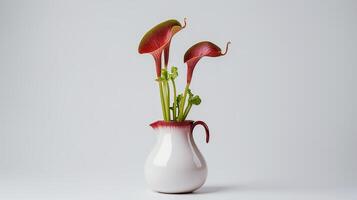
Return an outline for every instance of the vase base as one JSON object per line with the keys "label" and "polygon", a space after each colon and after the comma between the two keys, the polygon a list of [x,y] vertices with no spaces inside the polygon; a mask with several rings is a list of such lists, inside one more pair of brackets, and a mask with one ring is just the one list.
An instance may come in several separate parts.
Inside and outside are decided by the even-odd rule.
{"label": "vase base", "polygon": [[151,190],[154,192],[165,194],[189,194],[194,192],[200,188],[196,188],[196,189],[184,191],[165,191]]}

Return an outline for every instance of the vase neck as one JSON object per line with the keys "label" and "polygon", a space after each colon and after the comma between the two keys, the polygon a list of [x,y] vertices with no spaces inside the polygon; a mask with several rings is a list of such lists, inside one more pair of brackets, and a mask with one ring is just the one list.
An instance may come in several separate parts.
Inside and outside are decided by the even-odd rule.
{"label": "vase neck", "polygon": [[160,134],[164,134],[179,135],[185,135],[185,136],[190,134],[192,129],[191,130],[191,126],[184,126],[180,127],[170,126],[172,127],[167,126],[166,127],[162,127],[156,128],[154,129],[156,133]]}

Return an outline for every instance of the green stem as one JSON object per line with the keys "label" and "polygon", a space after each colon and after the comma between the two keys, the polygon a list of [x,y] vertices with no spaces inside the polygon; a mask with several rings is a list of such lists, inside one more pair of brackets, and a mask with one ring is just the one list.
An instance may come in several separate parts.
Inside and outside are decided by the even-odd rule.
{"label": "green stem", "polygon": [[166,94],[168,93],[167,88],[167,81],[163,81],[162,84],[162,88],[164,96],[163,98],[164,98],[165,114],[166,120],[164,121],[170,121],[170,113],[169,104],[168,104],[169,102],[167,100],[168,95]]}
{"label": "green stem", "polygon": [[164,100],[163,89],[161,82],[158,82],[160,91],[160,96],[162,108],[163,117],[165,121],[167,121],[166,114],[165,104]]}
{"label": "green stem", "polygon": [[177,113],[178,111],[176,121],[178,122],[180,120],[178,120],[180,108],[180,104],[178,102],[177,105]]}
{"label": "green stem", "polygon": [[185,120],[192,106],[191,102],[190,104],[189,102],[188,105],[185,110],[183,120]]}
{"label": "green stem", "polygon": [[183,121],[184,109],[186,98],[189,87],[189,84],[186,84],[186,85],[183,96],[181,100],[180,105],[179,114],[178,121]]}
{"label": "green stem", "polygon": [[170,107],[169,109],[170,105],[170,90],[169,85],[167,81],[164,81],[164,83],[166,90],[166,104],[165,102],[166,109],[166,113],[168,121],[170,121]]}
{"label": "green stem", "polygon": [[[165,108],[166,120],[166,121],[170,121],[170,108],[169,110],[170,102],[170,91],[167,80],[165,80],[163,81],[164,93]],[[167,64],[166,66],[165,64],[164,68],[167,72]]]}
{"label": "green stem", "polygon": [[173,105],[173,121],[176,121],[177,116],[176,115],[176,107],[177,101],[176,97],[177,99],[176,92],[176,87],[175,82],[172,78],[171,80],[173,87],[173,91],[174,95],[173,99],[174,97],[173,102],[174,100]]}

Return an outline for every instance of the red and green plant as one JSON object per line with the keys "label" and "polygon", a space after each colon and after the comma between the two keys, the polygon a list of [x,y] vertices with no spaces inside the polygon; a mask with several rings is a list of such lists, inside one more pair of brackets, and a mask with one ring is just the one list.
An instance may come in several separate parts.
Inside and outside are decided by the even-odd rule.
{"label": "red and green plant", "polygon": [[[146,54],[148,53],[152,55],[154,59],[156,67],[156,80],[159,87],[162,110],[164,121],[173,121],[180,122],[185,120],[193,105],[198,105],[202,102],[198,95],[194,95],[190,89],[190,86],[194,69],[199,60],[204,57],[218,57],[226,54],[228,50],[228,46],[230,42],[227,43],[224,54],[218,46],[208,41],[203,41],[194,45],[187,50],[184,56],[184,61],[187,65],[187,79],[185,88],[183,93],[179,94],[177,92],[175,80],[178,75],[178,68],[173,66],[168,70],[168,65],[170,45],[172,39],[175,34],[186,27],[186,18],[183,26],[179,21],[171,19],[161,23],[155,26],[144,35],[139,45],[138,52],[141,54]],[[173,95],[171,104],[170,84],[172,85]],[[164,64],[162,68],[162,57],[164,57]]]}

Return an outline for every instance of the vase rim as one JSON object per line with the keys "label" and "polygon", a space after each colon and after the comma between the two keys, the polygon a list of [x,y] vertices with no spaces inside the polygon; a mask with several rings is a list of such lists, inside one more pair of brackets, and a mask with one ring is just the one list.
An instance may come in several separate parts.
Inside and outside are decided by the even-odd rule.
{"label": "vase rim", "polygon": [[157,128],[164,127],[181,127],[192,126],[194,121],[192,120],[186,120],[181,122],[171,121],[157,120],[159,121],[156,121],[150,124],[151,127],[155,129]]}

